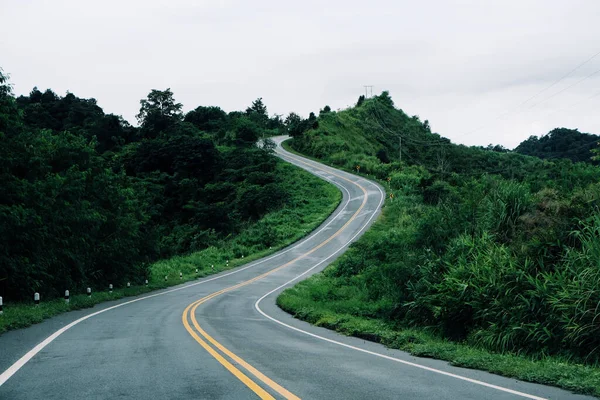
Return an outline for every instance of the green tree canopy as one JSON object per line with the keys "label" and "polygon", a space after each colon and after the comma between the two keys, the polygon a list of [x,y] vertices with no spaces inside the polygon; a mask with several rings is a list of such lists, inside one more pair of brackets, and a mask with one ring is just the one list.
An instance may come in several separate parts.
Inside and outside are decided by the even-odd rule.
{"label": "green tree canopy", "polygon": [[163,91],[154,89],[149,93],[146,99],[140,100],[140,109],[139,113],[136,117],[140,124],[143,136],[148,137],[156,137],[162,132],[166,132],[183,118],[182,111],[182,104],[175,101],[172,91],[168,88]]}
{"label": "green tree canopy", "polygon": [[202,131],[209,133],[214,133],[224,129],[228,120],[227,114],[220,108],[211,106],[210,107],[200,106],[195,109],[187,113],[184,120],[193,124]]}
{"label": "green tree canopy", "polygon": [[580,132],[576,129],[557,128],[539,138],[536,136],[531,136],[526,140],[520,143],[514,150],[519,153],[534,156],[545,159],[567,158],[574,162],[586,162],[597,163],[593,158],[593,150],[597,149],[600,136]]}

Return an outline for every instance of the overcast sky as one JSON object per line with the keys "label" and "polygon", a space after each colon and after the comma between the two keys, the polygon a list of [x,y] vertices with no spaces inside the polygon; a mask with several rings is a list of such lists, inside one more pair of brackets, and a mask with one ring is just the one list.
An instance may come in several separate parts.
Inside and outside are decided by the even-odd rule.
{"label": "overcast sky", "polygon": [[[388,89],[398,108],[429,121],[433,130],[459,143],[483,145],[494,143],[512,148],[531,135],[541,135],[560,125],[600,135],[600,71],[600,54],[553,86],[549,86],[600,51],[600,0],[529,0],[313,1],[122,0],[84,1],[0,0],[0,66],[10,75],[16,94],[27,94],[33,87],[50,88],[63,96],[67,90],[81,97],[95,97],[106,112],[119,114],[134,124],[140,101],[152,89],[171,88],[186,112],[200,105],[217,105],[228,111],[244,109],[257,97],[262,97],[270,113],[286,114],[292,110],[306,116],[328,104],[334,109],[351,106],[364,91],[363,85],[373,85],[374,94]],[[521,103],[545,89],[549,88],[525,104]]]}

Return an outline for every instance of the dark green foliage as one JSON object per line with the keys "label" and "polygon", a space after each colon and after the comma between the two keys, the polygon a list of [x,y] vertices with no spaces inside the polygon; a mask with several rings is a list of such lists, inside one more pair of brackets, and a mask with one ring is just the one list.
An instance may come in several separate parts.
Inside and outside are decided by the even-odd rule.
{"label": "dark green foliage", "polygon": [[136,118],[140,124],[141,137],[157,137],[160,133],[167,132],[177,124],[183,117],[181,111],[182,107],[182,103],[176,103],[169,87],[163,91],[154,89],[149,93],[146,99],[140,100],[140,111]]}
{"label": "dark green foliage", "polygon": [[262,98],[259,98],[254,101],[250,107],[246,109],[246,115],[257,125],[262,128],[266,128],[267,124],[269,120],[267,109],[262,100]]}
{"label": "dark green foliage", "polygon": [[543,159],[549,159],[564,158],[569,159],[574,162],[588,162],[597,164],[597,161],[592,159],[593,154],[593,150],[598,148],[598,144],[600,140],[600,136],[587,133],[581,133],[577,129],[557,128],[542,137],[532,136],[521,143],[515,149],[516,152],[523,154],[539,157]]}
{"label": "dark green foliage", "polygon": [[[49,90],[42,92],[34,88],[30,94],[15,99],[5,76],[0,72],[0,185],[3,189],[0,198],[0,295],[8,301],[27,299],[37,290],[46,298],[57,297],[67,288],[75,292],[86,286],[101,287],[126,281],[139,282],[149,276],[148,265],[159,258],[206,249],[247,229],[267,214],[281,208],[290,198],[291,188],[277,171],[277,162],[270,146],[256,147],[257,139],[279,132],[284,126],[279,116],[270,118],[260,98],[245,112],[224,113],[219,107],[199,107],[184,116],[171,91],[152,90],[142,101],[139,116],[140,128],[134,128],[120,117],[104,113],[94,99],[81,99],[70,93],[62,97]],[[278,244],[277,235],[264,233],[253,238]]]}
{"label": "dark green foliage", "polygon": [[288,134],[292,137],[296,138],[301,136],[309,129],[313,128],[317,122],[316,116],[311,112],[311,118],[305,120],[297,114],[292,112],[288,116],[285,121],[285,125]]}
{"label": "dark green foliage", "polygon": [[0,67],[0,138],[4,135],[12,134],[14,135],[20,132],[21,126],[21,122],[20,113],[17,107],[17,103],[12,95],[12,88],[8,82],[8,76],[4,74],[2,69]]}
{"label": "dark green foliage", "polygon": [[390,160],[386,149],[381,148],[383,149],[378,150],[376,154],[377,158],[383,163],[386,164],[390,162]]}
{"label": "dark green foliage", "polygon": [[360,107],[364,102],[365,101],[365,97],[364,95],[360,95],[357,102],[356,107]]}
{"label": "dark green foliage", "polygon": [[200,106],[195,109],[187,113],[184,119],[185,121],[193,124],[201,131],[213,134],[221,132],[225,128],[227,127],[227,115],[220,107],[208,107]]}
{"label": "dark green foliage", "polygon": [[260,137],[261,131],[259,125],[255,120],[248,118],[240,118],[235,121],[234,126],[234,141],[237,146],[246,147],[254,145]]}
{"label": "dark green foliage", "polygon": [[135,134],[135,129],[119,116],[111,114],[105,114],[97,104],[95,99],[81,99],[70,93],[63,97],[57,95],[48,88],[43,94],[35,87],[28,96],[20,96],[16,101],[22,111],[23,117],[22,123],[30,129],[47,129],[57,133],[68,130],[72,133],[85,137],[89,140],[95,139],[98,151],[101,153],[107,150],[113,150],[136,139]]}
{"label": "dark green foliage", "polygon": [[[360,164],[360,172],[376,177],[396,198],[387,202],[381,219],[320,278],[306,284],[311,295],[319,295],[309,300],[328,312],[380,319],[397,326],[427,327],[443,337],[502,352],[518,352],[537,356],[551,354],[590,364],[600,363],[598,276],[600,261],[600,211],[600,168],[586,163],[573,163],[569,160],[544,160],[507,151],[503,147],[473,148],[454,144],[430,131],[429,125],[394,108],[391,97],[385,92],[353,108],[319,116],[319,126],[294,139],[294,148],[349,170]],[[574,133],[556,129],[550,134],[552,140]],[[402,137],[402,163],[398,161],[398,136]]]}
{"label": "dark green foliage", "polygon": [[88,143],[85,139],[66,132],[56,136],[49,131],[42,130],[35,133],[28,132],[0,140],[0,179],[5,194],[0,202],[0,276],[5,297],[10,299],[29,298],[33,291],[38,291],[45,296],[57,296],[67,287],[75,287],[83,281],[92,284],[109,281],[115,282],[132,277],[139,279],[146,275],[143,265],[152,254],[152,249],[147,247],[148,237],[143,227],[149,218],[143,213],[144,203],[136,194],[124,174],[114,174],[94,150],[95,143]]}

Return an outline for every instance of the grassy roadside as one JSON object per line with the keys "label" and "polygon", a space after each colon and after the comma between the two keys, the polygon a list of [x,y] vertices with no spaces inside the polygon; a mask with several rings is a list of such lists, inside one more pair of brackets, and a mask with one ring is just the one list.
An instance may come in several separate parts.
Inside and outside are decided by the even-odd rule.
{"label": "grassy roadside", "polygon": [[[62,298],[46,301],[42,300],[39,306],[28,303],[4,304],[4,312],[0,317],[0,333],[10,330],[22,328],[41,322],[45,319],[69,311],[92,307],[96,304],[129,296],[135,296],[200,278],[208,275],[237,267],[275,252],[304,237],[321,224],[338,206],[342,198],[341,192],[333,185],[299,168],[282,161],[278,163],[278,171],[284,178],[283,185],[290,195],[285,208],[270,213],[255,223],[249,225],[238,235],[221,241],[215,246],[190,254],[159,261],[150,266],[150,274],[148,287],[141,282],[133,282],[130,288],[116,288],[110,294],[108,288],[92,292],[91,298],[84,294],[71,293],[69,305]],[[181,271],[182,278],[178,277]]]}
{"label": "grassy roadside", "polygon": [[[367,274],[372,280],[377,278],[377,268],[373,267],[358,275],[348,276],[339,273],[339,268],[351,268],[356,259],[374,243],[389,244],[381,241],[383,231],[398,236],[400,243],[405,237],[406,241],[415,229],[413,225],[423,212],[423,206],[409,196],[400,196],[392,203],[388,202],[380,217],[365,235],[334,263],[322,272],[283,292],[277,299],[278,306],[298,318],[319,326],[335,330],[343,334],[381,343],[389,347],[406,351],[416,356],[428,357],[449,361],[452,365],[483,370],[520,380],[556,386],[576,392],[600,396],[600,367],[580,364],[570,359],[539,354],[529,356],[510,353],[497,353],[467,341],[459,342],[447,341],[430,329],[401,326],[382,315],[382,310],[393,308],[395,304],[387,304],[385,299],[372,301],[368,290],[363,286],[369,281],[361,276]],[[284,148],[289,149],[289,143],[284,143]],[[386,267],[383,261],[378,268]]]}
{"label": "grassy roadside", "polygon": [[278,306],[295,317],[315,325],[334,330],[342,334],[380,343],[390,348],[406,351],[415,356],[433,358],[448,361],[451,365],[482,370],[505,376],[536,383],[556,386],[579,393],[600,396],[600,369],[589,366],[575,364],[557,357],[547,357],[535,358],[511,354],[499,354],[465,344],[447,341],[423,329],[415,328],[400,328],[380,319],[357,316],[339,311],[337,302],[325,301],[328,297],[323,294],[331,290],[326,277],[322,274],[318,274],[281,293],[277,300]]}

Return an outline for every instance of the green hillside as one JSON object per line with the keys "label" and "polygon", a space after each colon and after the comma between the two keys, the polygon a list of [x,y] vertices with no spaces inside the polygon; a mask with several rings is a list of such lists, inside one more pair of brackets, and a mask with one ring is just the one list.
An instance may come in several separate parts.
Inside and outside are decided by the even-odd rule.
{"label": "green hillside", "polygon": [[334,165],[378,179],[395,198],[387,200],[382,215],[372,228],[330,267],[318,275],[284,292],[277,301],[281,307],[299,317],[356,336],[369,338],[422,355],[448,359],[460,365],[484,369],[537,382],[549,383],[588,393],[600,394],[600,307],[600,213],[600,169],[593,165],[562,160],[549,161],[516,153],[455,145],[430,130],[429,124],[396,109],[386,92],[346,110],[321,114],[313,128],[295,137],[290,145],[295,149]]}
{"label": "green hillside", "polygon": [[[122,289],[129,281],[134,287],[127,294],[180,283],[179,274],[185,279],[191,279],[241,264],[245,260],[272,252],[297,240],[320,224],[336,208],[341,196],[339,190],[309,173],[287,164],[274,155],[272,141],[265,146],[255,146],[259,138],[285,133],[288,129],[279,116],[270,116],[260,97],[245,110],[227,113],[217,107],[200,106],[184,115],[170,90],[153,90],[140,102],[139,127],[134,127],[118,116],[105,113],[95,100],[80,98],[71,93],[61,96],[49,89],[42,92],[35,87],[27,96],[15,96],[6,76],[0,70],[0,269],[0,291],[5,307],[0,323],[0,331],[26,325],[58,312],[117,296],[95,296],[92,302],[83,294],[89,286],[95,294],[106,290],[110,284]],[[69,306],[60,301],[47,308],[30,310],[34,292],[38,292],[46,304],[62,296],[66,289],[75,297]],[[85,301],[78,302],[75,294],[81,294]]]}

